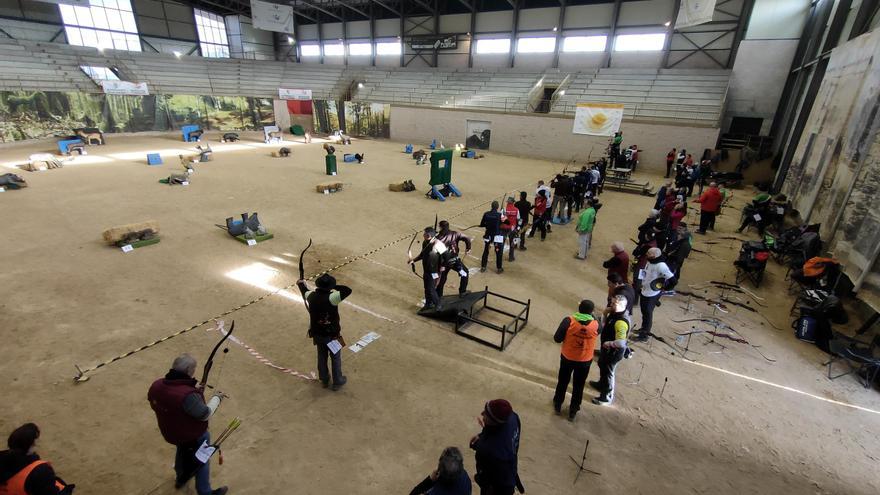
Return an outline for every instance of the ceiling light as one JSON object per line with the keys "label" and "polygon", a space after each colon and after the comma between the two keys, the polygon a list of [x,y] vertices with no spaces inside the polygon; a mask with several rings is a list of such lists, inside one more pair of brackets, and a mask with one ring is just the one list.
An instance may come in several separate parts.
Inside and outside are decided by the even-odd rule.
{"label": "ceiling light", "polygon": [[668,21],[665,24],[664,22],[664,26],[669,27],[671,23],[672,22]]}
{"label": "ceiling light", "polygon": [[559,93],[560,96],[564,96],[565,94],[565,90],[561,90]]}
{"label": "ceiling light", "polygon": [[181,53],[181,52],[175,50],[173,53],[176,56],[174,57],[180,58],[182,54]]}
{"label": "ceiling light", "polygon": [[558,31],[558,27],[554,27],[552,30],[553,32],[557,32]]}
{"label": "ceiling light", "polygon": [[288,36],[287,39],[289,44],[294,44],[295,41],[293,37]]}
{"label": "ceiling light", "polygon": [[357,86],[359,89],[364,87],[364,84],[362,83],[358,83],[358,86]]}

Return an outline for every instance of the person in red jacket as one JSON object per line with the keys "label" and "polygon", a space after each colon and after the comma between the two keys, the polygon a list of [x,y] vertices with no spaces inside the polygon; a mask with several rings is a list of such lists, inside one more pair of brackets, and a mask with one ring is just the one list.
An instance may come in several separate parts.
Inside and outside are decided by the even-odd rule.
{"label": "person in red jacket", "polygon": [[669,178],[671,173],[672,167],[676,159],[676,149],[674,148],[666,155],[666,173],[664,178]]}
{"label": "person in red jacket", "polygon": [[709,187],[699,198],[693,201],[701,204],[701,209],[700,224],[697,233],[701,234],[705,234],[706,230],[713,221],[720,209],[721,204],[723,200],[723,195],[719,190],[716,183],[712,182]]}
{"label": "person in red jacket", "polygon": [[68,485],[57,477],[51,465],[34,452],[37,440],[40,436],[40,431],[37,425],[33,423],[27,423],[15,429],[8,438],[8,450],[0,452],[0,493],[7,495],[55,495],[60,494],[67,495],[73,493],[75,485]]}
{"label": "person in red jacket", "polygon": [[181,488],[195,475],[197,495],[225,495],[228,490],[226,486],[211,490],[209,462],[203,463],[196,458],[196,453],[204,442],[210,444],[208,421],[220,405],[223,394],[218,392],[206,404],[203,394],[203,389],[197,387],[197,380],[193,378],[196,368],[196,360],[188,354],[183,354],[174,360],[172,367],[164,378],[157,379],[150,387],[147,398],[156,415],[159,428],[165,440],[177,448],[174,466],[176,474],[175,488]]}
{"label": "person in red jacket", "polygon": [[548,230],[547,221],[547,217],[548,213],[547,208],[547,203],[546,190],[539,190],[535,198],[534,206],[533,221],[528,237],[530,238],[534,236],[536,229],[541,231],[541,240],[544,241]]}
{"label": "person in red jacket", "polygon": [[511,262],[515,261],[515,255],[518,233],[519,210],[515,205],[515,201],[512,196],[507,198],[506,204],[500,227],[503,234],[508,244],[508,260]]}

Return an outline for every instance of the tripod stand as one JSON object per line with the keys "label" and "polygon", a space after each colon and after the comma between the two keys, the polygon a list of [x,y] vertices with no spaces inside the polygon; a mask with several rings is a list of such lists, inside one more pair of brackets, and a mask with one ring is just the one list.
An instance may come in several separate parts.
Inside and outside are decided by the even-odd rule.
{"label": "tripod stand", "polygon": [[587,452],[590,443],[589,439],[586,442],[584,451],[583,452],[582,459],[579,464],[575,457],[569,456],[572,461],[578,468],[578,471],[574,480],[573,484],[576,484],[582,472],[587,472],[591,474],[598,475],[602,474],[598,472],[585,467]]}

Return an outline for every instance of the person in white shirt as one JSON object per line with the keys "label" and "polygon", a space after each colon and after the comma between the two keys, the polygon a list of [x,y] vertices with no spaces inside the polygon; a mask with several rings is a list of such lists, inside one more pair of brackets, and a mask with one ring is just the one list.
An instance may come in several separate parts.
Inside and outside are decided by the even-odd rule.
{"label": "person in white shirt", "polygon": [[648,262],[643,270],[638,274],[641,282],[641,295],[639,303],[642,317],[642,324],[635,341],[646,342],[652,334],[653,312],[665,287],[671,285],[674,274],[665,261],[661,249],[654,247],[647,251]]}

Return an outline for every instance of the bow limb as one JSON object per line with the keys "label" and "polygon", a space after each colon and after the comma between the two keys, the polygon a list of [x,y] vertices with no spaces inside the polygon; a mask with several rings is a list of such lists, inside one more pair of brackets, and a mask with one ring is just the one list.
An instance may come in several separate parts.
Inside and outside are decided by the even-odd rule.
{"label": "bow limb", "polygon": [[203,390],[207,387],[209,374],[213,366],[213,360],[217,352],[224,342],[230,337],[234,330],[235,323],[234,319],[229,330],[214,347],[211,352],[204,365],[202,378],[199,383],[199,387]]}
{"label": "bow limb", "polygon": [[[418,234],[418,232],[416,232],[413,237],[409,245],[407,250],[409,258],[411,261],[413,259],[412,252],[412,247],[417,238]],[[410,266],[413,274],[418,277],[419,277],[418,273],[416,271],[415,264],[414,262],[410,262]]]}
{"label": "bow limb", "polygon": [[[299,271],[299,280],[305,280],[304,265],[303,261],[304,255],[308,249],[312,246],[312,239],[310,238],[308,245],[303,249],[299,257],[299,261],[298,265]],[[303,300],[304,304],[307,310],[309,310],[309,305],[307,300],[304,297]]]}

